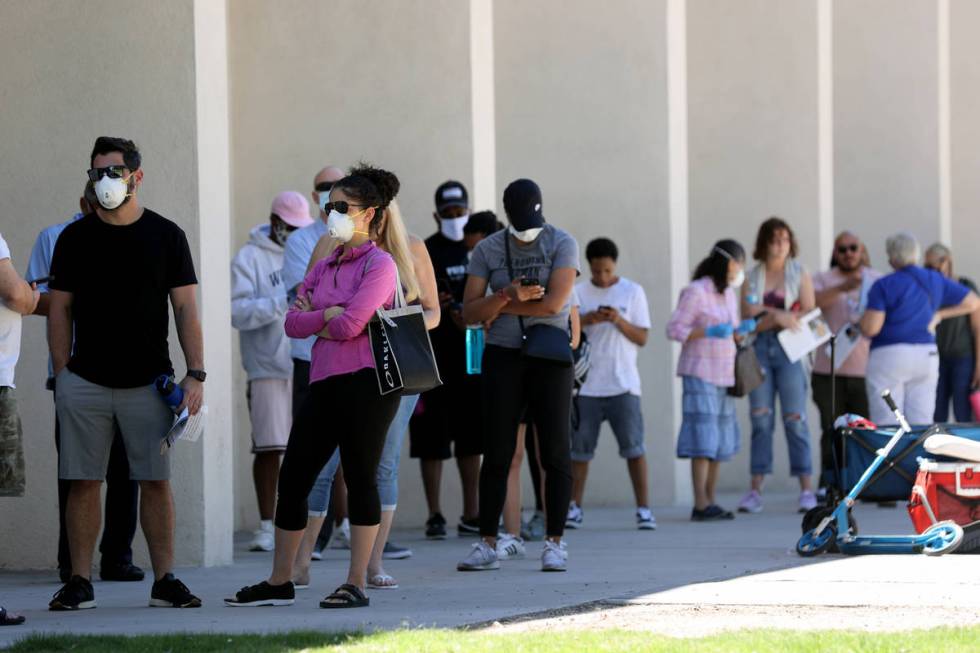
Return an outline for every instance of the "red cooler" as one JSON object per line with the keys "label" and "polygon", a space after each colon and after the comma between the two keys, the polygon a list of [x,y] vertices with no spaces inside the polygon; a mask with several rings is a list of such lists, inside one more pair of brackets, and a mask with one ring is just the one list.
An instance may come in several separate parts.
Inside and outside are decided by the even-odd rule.
{"label": "red cooler", "polygon": [[921,533],[938,521],[950,520],[964,526],[980,521],[980,463],[964,462],[949,463],[921,460],[908,508],[911,519],[917,532]]}

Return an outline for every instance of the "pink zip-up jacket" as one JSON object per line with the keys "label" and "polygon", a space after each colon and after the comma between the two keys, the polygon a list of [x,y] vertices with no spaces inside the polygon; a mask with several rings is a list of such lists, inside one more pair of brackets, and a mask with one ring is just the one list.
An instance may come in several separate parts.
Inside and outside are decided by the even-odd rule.
{"label": "pink zip-up jacket", "polygon": [[[397,276],[395,263],[390,254],[378,248],[374,242],[368,241],[344,255],[342,247],[316,264],[300,285],[298,292],[300,296],[312,291],[311,302],[314,310],[305,312],[290,308],[285,319],[285,332],[291,338],[306,338],[321,331],[326,324],[331,339],[318,338],[313,346],[310,376],[310,383],[375,366],[366,327],[378,308],[392,306]],[[341,306],[345,312],[325,323],[322,312],[330,306]]]}

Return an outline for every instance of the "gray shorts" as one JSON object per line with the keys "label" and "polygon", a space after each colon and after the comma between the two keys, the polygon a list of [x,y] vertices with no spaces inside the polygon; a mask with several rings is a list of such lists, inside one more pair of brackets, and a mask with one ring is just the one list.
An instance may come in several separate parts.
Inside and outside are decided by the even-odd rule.
{"label": "gray shorts", "polygon": [[618,442],[620,456],[626,459],[634,459],[644,454],[644,429],[639,396],[628,393],[610,397],[590,397],[580,396],[575,399],[579,413],[579,426],[571,432],[571,460],[578,462],[587,462],[593,459],[602,423],[608,421]]}
{"label": "gray shorts", "polygon": [[168,480],[170,476],[170,459],[169,450],[161,456],[159,445],[174,421],[174,416],[152,385],[134,388],[110,388],[89,382],[66,368],[57,375],[55,397],[61,440],[59,478],[70,480],[105,480],[115,430],[114,422],[118,424],[126,450],[132,480]]}

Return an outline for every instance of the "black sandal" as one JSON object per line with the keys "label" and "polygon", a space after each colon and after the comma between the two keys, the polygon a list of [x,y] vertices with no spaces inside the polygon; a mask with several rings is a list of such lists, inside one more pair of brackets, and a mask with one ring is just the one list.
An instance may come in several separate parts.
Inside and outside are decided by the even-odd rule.
{"label": "black sandal", "polygon": [[333,593],[329,595],[323,600],[319,604],[321,608],[330,609],[350,608],[365,607],[369,605],[369,599],[357,586],[350,584],[343,584]]}
{"label": "black sandal", "polygon": [[0,626],[11,626],[23,624],[26,620],[25,616],[12,615],[4,608],[0,606]]}

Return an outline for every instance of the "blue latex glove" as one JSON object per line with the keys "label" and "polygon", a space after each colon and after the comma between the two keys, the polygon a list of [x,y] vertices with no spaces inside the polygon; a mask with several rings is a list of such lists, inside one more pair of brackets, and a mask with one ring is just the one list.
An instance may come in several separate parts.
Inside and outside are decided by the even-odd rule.
{"label": "blue latex glove", "polygon": [[739,335],[746,335],[755,331],[758,325],[757,320],[750,318],[742,320],[736,331]]}
{"label": "blue latex glove", "polygon": [[732,337],[734,330],[732,325],[728,323],[723,323],[710,326],[705,328],[705,337],[723,339]]}

